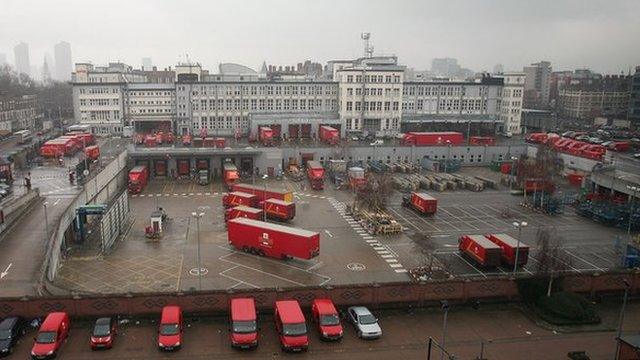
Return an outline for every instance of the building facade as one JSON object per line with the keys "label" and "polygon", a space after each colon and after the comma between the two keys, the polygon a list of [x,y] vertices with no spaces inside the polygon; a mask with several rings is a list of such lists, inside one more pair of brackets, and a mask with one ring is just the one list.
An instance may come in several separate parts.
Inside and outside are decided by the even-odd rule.
{"label": "building facade", "polygon": [[28,75],[32,75],[32,71],[29,55],[29,48],[27,43],[21,42],[14,47],[15,65],[16,71],[19,73],[23,73]]}
{"label": "building facade", "polygon": [[61,81],[68,81],[71,79],[72,67],[72,61],[71,46],[69,42],[62,41],[54,46],[55,68],[55,79]]}
{"label": "building facade", "polygon": [[541,109],[547,109],[550,105],[551,83],[552,66],[550,62],[546,61],[543,61],[531,64],[531,66],[527,66],[522,69],[525,74],[524,108]]}
{"label": "building facade", "polygon": [[[266,66],[260,73],[239,64],[221,64],[218,73],[210,74],[197,63],[179,64],[167,73],[174,76],[173,82],[159,82],[151,76],[152,72],[135,70],[123,64],[115,63],[105,67],[94,67],[89,64],[77,64],[73,78],[75,119],[79,123],[90,124],[97,134],[120,133],[124,126],[134,126],[136,131],[150,131],[168,127],[179,134],[198,134],[204,129],[208,134],[222,136],[256,135],[260,126],[271,126],[276,136],[291,137],[308,137],[317,134],[320,125],[330,125],[338,128],[342,134],[355,133],[382,135],[394,135],[404,130],[408,124],[411,129],[422,129],[433,123],[448,123],[487,124],[492,128],[507,122],[518,133],[522,99],[521,83],[508,83],[509,91],[503,92],[505,78],[485,75],[480,78],[463,81],[433,80],[426,78],[406,80],[406,67],[397,64],[397,58],[391,56],[332,61],[325,68],[322,77],[310,76],[302,72],[270,72]],[[509,99],[505,114],[501,108],[506,93]],[[523,79],[521,73],[514,78]]]}
{"label": "building facade", "polygon": [[507,72],[502,75],[503,80],[504,80],[501,92],[499,108],[500,108],[500,119],[503,124],[503,132],[507,134],[522,134],[522,110],[525,80],[526,76],[524,72]]}
{"label": "building facade", "polygon": [[635,73],[631,79],[630,95],[629,112],[629,119],[632,125],[636,129],[640,129],[640,66],[635,67]]}
{"label": "building facade", "polygon": [[614,75],[604,77],[599,81],[586,84],[580,84],[565,86],[559,90],[559,98],[558,109],[559,115],[573,119],[588,120],[599,117],[626,118],[629,111],[631,77]]}
{"label": "building facade", "polygon": [[4,131],[13,132],[20,130],[29,130],[34,131],[36,127],[36,122],[40,117],[37,108],[38,107],[36,95],[23,95],[25,96],[13,98],[0,97],[0,130]]}

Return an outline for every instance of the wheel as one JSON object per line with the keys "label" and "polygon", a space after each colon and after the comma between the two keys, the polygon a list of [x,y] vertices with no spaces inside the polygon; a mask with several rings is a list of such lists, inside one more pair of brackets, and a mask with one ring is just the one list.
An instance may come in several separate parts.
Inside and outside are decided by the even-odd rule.
{"label": "wheel", "polygon": [[362,338],[362,332],[360,331],[357,332],[357,337],[360,338]]}
{"label": "wheel", "polygon": [[257,255],[263,257],[266,255],[264,251],[261,249],[257,251]]}
{"label": "wheel", "polygon": [[251,254],[257,255],[257,249],[252,247],[251,247],[249,251]]}
{"label": "wheel", "polygon": [[245,252],[249,252],[249,248],[246,246],[242,246],[241,251]]}

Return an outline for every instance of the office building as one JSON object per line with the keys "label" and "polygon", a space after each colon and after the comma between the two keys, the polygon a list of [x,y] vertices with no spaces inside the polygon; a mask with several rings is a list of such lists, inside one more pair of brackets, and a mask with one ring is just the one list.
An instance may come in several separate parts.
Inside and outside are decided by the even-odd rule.
{"label": "office building", "polygon": [[630,86],[633,80],[631,76],[608,75],[595,82],[564,86],[559,92],[559,98],[558,109],[559,115],[572,119],[583,120],[591,120],[597,117],[626,118],[629,111],[630,91]]}
{"label": "office building", "polygon": [[[54,46],[55,68],[55,79],[61,81],[69,81],[71,78],[71,74],[73,70],[72,65],[72,59],[71,48],[70,43],[63,41]],[[51,65],[51,62],[48,63]]]}
{"label": "office building", "polygon": [[550,96],[551,76],[552,70],[551,63],[547,61],[543,61],[526,66],[522,69],[525,74],[524,103],[524,108],[535,109],[547,109],[550,105]]}
{"label": "office building", "polygon": [[153,67],[152,59],[149,57],[143,57],[141,60],[141,69],[144,71],[148,71],[152,69]]}
{"label": "office building", "polygon": [[32,75],[32,68],[29,57],[29,48],[27,43],[21,42],[14,47],[15,65],[15,70],[19,73],[23,73],[28,75]]}

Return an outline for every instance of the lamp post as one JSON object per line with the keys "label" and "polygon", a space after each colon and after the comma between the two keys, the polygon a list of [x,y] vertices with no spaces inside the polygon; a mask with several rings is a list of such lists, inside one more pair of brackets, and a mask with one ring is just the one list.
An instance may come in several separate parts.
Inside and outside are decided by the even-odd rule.
{"label": "lamp post", "polygon": [[197,265],[198,267],[197,272],[199,289],[201,292],[202,288],[202,276],[203,270],[201,265],[200,242],[200,231],[199,224],[200,218],[201,218],[205,215],[204,212],[192,212],[192,217],[196,218],[197,230]]}
{"label": "lamp post", "polygon": [[629,237],[631,234],[631,218],[633,214],[635,201],[636,196],[637,192],[640,188],[635,186],[631,186],[627,185],[627,189],[631,190],[633,191],[633,195],[630,201],[630,207],[628,224],[627,233]]}
{"label": "lamp post", "polygon": [[49,227],[47,210],[48,202],[44,202],[43,204],[45,223],[45,247],[47,244],[48,237],[49,231]]}
{"label": "lamp post", "polygon": [[522,228],[527,226],[529,224],[528,223],[524,221],[519,221],[521,222],[515,221],[517,222],[513,222],[514,227],[518,229],[518,234],[516,248],[515,258],[513,270],[513,275],[515,278],[517,269],[518,263],[520,243]]}
{"label": "lamp post", "polygon": [[264,174],[262,177],[262,178],[264,181],[264,198],[262,202],[263,217],[263,221],[267,222],[266,221],[266,199],[267,185],[267,181],[269,177],[268,174]]}
{"label": "lamp post", "polygon": [[619,354],[620,340],[624,318],[624,314],[626,306],[628,294],[629,288],[630,290],[630,285],[626,279],[622,279],[625,286],[625,290],[623,300],[623,302],[619,317],[616,338],[617,342],[616,340],[615,360],[619,360]]}
{"label": "lamp post", "polygon": [[441,355],[441,360],[444,360],[445,357],[446,341],[447,317],[449,308],[449,304],[447,300],[442,300],[441,303],[441,307],[444,311],[443,324],[442,336]]}

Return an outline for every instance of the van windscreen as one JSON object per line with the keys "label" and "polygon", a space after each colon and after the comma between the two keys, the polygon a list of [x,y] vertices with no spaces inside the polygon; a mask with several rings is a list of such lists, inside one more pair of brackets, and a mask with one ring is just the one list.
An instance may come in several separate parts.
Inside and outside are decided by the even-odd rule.
{"label": "van windscreen", "polygon": [[320,325],[327,326],[339,325],[339,318],[337,314],[330,314],[326,315],[321,315],[320,318]]}
{"label": "van windscreen", "polygon": [[160,330],[160,335],[174,335],[178,334],[179,330],[179,328],[178,324],[162,324]]}
{"label": "van windscreen", "polygon": [[256,330],[257,326],[255,321],[234,321],[232,325],[234,334],[235,333],[252,333],[256,332]]}
{"label": "van windscreen", "polygon": [[286,336],[299,336],[306,335],[307,331],[306,324],[304,323],[296,323],[294,324],[283,324],[283,335]]}
{"label": "van windscreen", "polygon": [[56,337],[56,333],[54,332],[39,332],[37,337],[36,340],[37,343],[51,343],[55,342]]}

